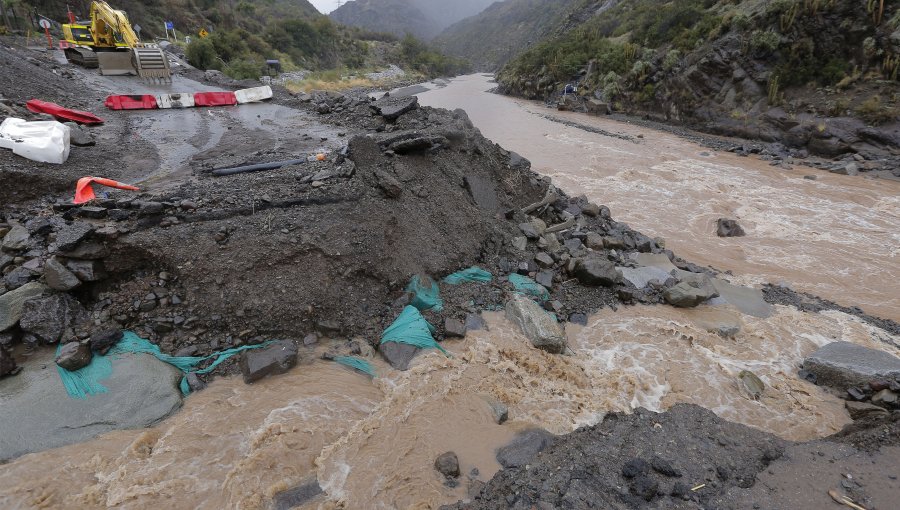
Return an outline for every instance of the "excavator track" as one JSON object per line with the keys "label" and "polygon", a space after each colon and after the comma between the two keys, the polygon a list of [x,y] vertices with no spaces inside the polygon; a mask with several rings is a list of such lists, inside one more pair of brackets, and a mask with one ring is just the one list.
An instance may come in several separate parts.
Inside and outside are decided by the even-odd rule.
{"label": "excavator track", "polygon": [[65,49],[65,56],[70,63],[87,68],[95,68],[99,67],[99,62],[95,52],[89,48],[81,47],[71,47]]}

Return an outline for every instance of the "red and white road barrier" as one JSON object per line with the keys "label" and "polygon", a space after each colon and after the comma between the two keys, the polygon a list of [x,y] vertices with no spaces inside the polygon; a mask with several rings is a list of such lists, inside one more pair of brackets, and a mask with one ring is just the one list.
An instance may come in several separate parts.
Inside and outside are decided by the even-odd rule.
{"label": "red and white road barrier", "polygon": [[210,92],[184,93],[157,95],[109,95],[104,103],[110,110],[158,109],[166,109],[199,107],[230,106],[255,102],[270,99],[273,94],[270,86],[263,86],[239,90],[232,92]]}

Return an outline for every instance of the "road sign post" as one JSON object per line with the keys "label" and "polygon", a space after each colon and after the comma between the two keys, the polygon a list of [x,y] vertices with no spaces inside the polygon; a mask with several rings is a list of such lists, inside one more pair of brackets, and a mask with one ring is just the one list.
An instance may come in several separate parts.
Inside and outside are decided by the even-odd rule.
{"label": "road sign post", "polygon": [[39,23],[40,26],[45,29],[45,33],[47,38],[48,44],[48,49],[53,49],[53,45],[51,36],[49,30],[51,25],[49,21],[45,19],[41,19]]}

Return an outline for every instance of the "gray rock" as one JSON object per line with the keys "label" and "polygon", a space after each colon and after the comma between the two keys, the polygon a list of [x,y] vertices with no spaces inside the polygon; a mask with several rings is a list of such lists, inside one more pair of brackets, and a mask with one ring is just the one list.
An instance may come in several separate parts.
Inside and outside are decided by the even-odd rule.
{"label": "gray rock", "polygon": [[544,252],[539,252],[534,258],[535,262],[540,266],[545,268],[553,266],[554,262],[553,258],[548,254]]}
{"label": "gray rock", "polygon": [[664,269],[654,266],[632,268],[624,267],[617,267],[624,279],[630,282],[638,289],[642,289],[647,287],[650,281],[655,280],[659,282],[664,282],[672,276]]}
{"label": "gray rock", "polygon": [[19,322],[22,316],[24,304],[29,300],[41,296],[50,289],[41,283],[33,282],[1,295],[0,296],[0,331],[4,331],[12,327]]}
{"label": "gray rock", "polygon": [[8,266],[13,264],[14,258],[13,256],[2,253],[0,253],[0,273]]}
{"label": "gray rock", "polygon": [[536,228],[534,224],[528,222],[519,224],[520,229],[527,239],[536,239],[540,238],[541,234]]}
{"label": "gray rock", "polygon": [[472,314],[467,314],[465,322],[466,330],[469,331],[475,331],[488,329],[487,328],[486,324],[480,314],[474,313],[470,313]]}
{"label": "gray rock", "polygon": [[38,274],[30,269],[23,266],[20,266],[7,273],[3,279],[8,289],[17,289],[27,284],[38,277]]}
{"label": "gray rock", "polygon": [[573,254],[577,252],[582,249],[583,245],[580,239],[573,238],[566,240],[563,244],[568,251]]}
{"label": "gray rock", "polygon": [[95,282],[106,278],[105,268],[103,262],[98,260],[70,260],[65,264],[71,272],[80,280],[84,282]]}
{"label": "gray rock", "polygon": [[72,327],[85,320],[86,316],[85,310],[77,300],[68,294],[56,294],[48,297],[33,299],[24,303],[20,324],[22,330],[33,335],[41,341],[47,344],[54,344],[60,340],[67,328]]}
{"label": "gray rock", "polygon": [[92,357],[90,342],[86,341],[78,341],[68,343],[62,346],[55,360],[56,364],[62,368],[71,371],[76,371],[86,366],[91,363]]}
{"label": "gray rock", "polygon": [[76,210],[76,216],[80,218],[99,219],[106,217],[108,213],[107,209],[103,207],[83,206]]}
{"label": "gray rock", "polygon": [[708,283],[698,286],[686,282],[682,282],[665,290],[664,294],[664,298],[668,304],[678,307],[687,308],[698,306],[709,299],[718,295],[710,283]]}
{"label": "gray rock", "polygon": [[853,420],[857,420],[874,416],[882,416],[888,414],[887,410],[881,407],[871,404],[863,402],[845,401],[845,407]]}
{"label": "gray rock", "polygon": [[386,342],[379,345],[379,351],[385,359],[394,369],[403,371],[407,370],[411,361],[419,351],[419,348],[411,345],[395,342]]}
{"label": "gray rock", "polygon": [[374,173],[378,186],[382,189],[386,196],[390,198],[397,198],[402,194],[403,189],[399,181],[391,175],[386,170],[377,169]]}
{"label": "gray rock", "polygon": [[896,406],[898,402],[898,394],[894,392],[889,389],[885,389],[880,391],[873,396],[871,400],[873,404],[879,405],[892,406]]}
{"label": "gray rock", "polygon": [[14,375],[19,374],[20,370],[12,354],[7,350],[5,346],[0,345],[0,377],[3,377],[7,375]]}
{"label": "gray rock", "polygon": [[416,96],[398,97],[392,97],[388,96],[378,100],[371,104],[371,107],[378,113],[387,120],[395,120],[405,113],[418,108],[418,99]]}
{"label": "gray rock", "polygon": [[75,249],[78,245],[89,237],[94,232],[94,227],[88,223],[80,222],[75,222],[62,228],[56,234],[56,239],[55,243],[59,251],[70,251]]}
{"label": "gray rock", "polygon": [[302,483],[295,487],[279,492],[274,495],[274,510],[288,510],[296,508],[312,500],[323,493],[323,492],[316,479]]}
{"label": "gray rock", "polygon": [[240,360],[240,366],[244,382],[250,384],[268,376],[285,373],[297,364],[298,356],[298,350],[292,341],[283,340],[275,342],[268,347],[244,351]]}
{"label": "gray rock", "polygon": [[511,443],[497,450],[496,459],[504,468],[521,467],[529,463],[531,459],[547,447],[551,445],[555,436],[546,430],[540,429],[531,429],[520,433],[515,437]]}
{"label": "gray rock", "polygon": [[595,232],[589,232],[586,237],[585,241],[588,248],[595,250],[600,250],[605,247],[603,237]]}
{"label": "gray rock", "polygon": [[81,284],[81,280],[65,266],[54,256],[44,265],[44,275],[48,286],[55,290],[64,291],[68,291],[77,287]]}
{"label": "gray rock", "polygon": [[833,342],[822,347],[805,359],[802,367],[807,371],[816,376],[817,384],[827,386],[842,392],[850,387],[859,386],[866,386],[873,380],[890,380],[900,378],[900,359],[886,352],[872,349],[848,342]]}
{"label": "gray rock", "polygon": [[854,176],[859,175],[859,166],[856,162],[852,162],[842,166],[830,170],[830,172],[842,175]]}
{"label": "gray rock", "polygon": [[464,179],[466,187],[476,204],[482,209],[493,212],[499,209],[500,205],[494,183],[490,180],[476,175],[468,175]]}
{"label": "gray rock", "polygon": [[719,218],[717,221],[717,236],[722,237],[740,237],[745,236],[745,231],[735,220],[723,218]]}
{"label": "gray rock", "polygon": [[459,461],[457,455],[453,452],[446,452],[437,457],[434,463],[435,469],[446,477],[455,478],[460,475]]}
{"label": "gray rock", "polygon": [[41,366],[52,365],[54,354],[51,349],[40,351],[25,361],[20,377],[0,379],[0,431],[0,462],[30,453],[85,441],[107,432],[120,429],[141,429],[155,424],[178,409],[182,401],[179,385],[182,375],[179,370],[146,354],[131,354],[110,358],[113,369],[112,375],[101,382],[109,392],[90,396],[83,400],[70,397],[53,369],[49,372]]}
{"label": "gray rock", "polygon": [[123,331],[116,329],[109,329],[97,332],[91,335],[91,345],[92,349],[104,355],[123,338]]}
{"label": "gray rock", "polygon": [[207,387],[206,382],[201,379],[198,374],[194,372],[189,372],[185,377],[191,392],[201,391]]}
{"label": "gray rock", "polygon": [[593,203],[589,203],[581,208],[584,215],[592,217],[596,217],[600,214],[601,210],[599,205]]}
{"label": "gray rock", "polygon": [[506,305],[505,312],[508,319],[518,326],[535,347],[554,353],[564,353],[566,346],[566,338],[564,329],[557,321],[536,303],[524,295],[514,294],[512,298]]}
{"label": "gray rock", "polygon": [[519,251],[524,251],[527,247],[528,238],[524,236],[517,236],[519,237],[514,237],[512,242],[512,246]]}
{"label": "gray rock", "polygon": [[490,395],[482,395],[482,397],[490,407],[496,423],[501,425],[507,421],[509,412],[508,407],[506,404]]}
{"label": "gray rock", "polygon": [[30,233],[23,225],[13,225],[9,232],[4,237],[1,246],[3,251],[20,251],[26,249],[28,246],[30,238]]}
{"label": "gray rock", "polygon": [[612,249],[619,250],[624,249],[626,246],[624,239],[618,237],[608,236],[604,238],[604,247],[608,249]]}
{"label": "gray rock", "polygon": [[462,321],[455,319],[450,318],[446,318],[444,325],[445,337],[465,337],[466,331],[466,326]]}
{"label": "gray rock", "polygon": [[72,259],[87,260],[91,260],[102,259],[108,255],[108,251],[106,247],[99,243],[90,241],[82,243],[72,250],[60,251],[59,255]]}
{"label": "gray rock", "polygon": [[553,283],[555,272],[550,270],[539,271],[535,277],[535,281],[549,290],[553,290]]}
{"label": "gray rock", "polygon": [[70,141],[72,145],[79,146],[92,146],[96,143],[93,135],[84,127],[74,122],[66,122],[63,124],[70,127]]}
{"label": "gray rock", "polygon": [[617,270],[614,263],[608,260],[597,257],[590,257],[586,259],[579,259],[575,264],[575,275],[581,284],[595,286],[600,285],[610,287],[616,284],[619,280],[621,276]]}

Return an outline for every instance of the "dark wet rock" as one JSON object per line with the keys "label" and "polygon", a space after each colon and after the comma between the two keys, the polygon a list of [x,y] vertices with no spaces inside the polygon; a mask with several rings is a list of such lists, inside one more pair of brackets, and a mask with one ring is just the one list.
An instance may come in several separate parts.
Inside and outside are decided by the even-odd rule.
{"label": "dark wet rock", "polygon": [[394,369],[403,371],[407,370],[411,361],[420,349],[412,345],[396,342],[386,342],[379,345],[379,351],[385,359]]}
{"label": "dark wet rock", "polygon": [[463,178],[467,189],[475,202],[480,208],[490,211],[495,211],[499,209],[500,205],[494,183],[490,180],[476,175],[470,175]]}
{"label": "dark wet rock", "polygon": [[654,456],[651,460],[651,466],[654,471],[668,477],[680,477],[682,476],[681,472],[674,467],[670,462],[658,456]]}
{"label": "dark wet rock", "polygon": [[658,482],[651,477],[644,475],[642,475],[635,478],[630,485],[630,489],[631,493],[649,502],[656,496],[659,489]]}
{"label": "dark wet rock", "polygon": [[77,341],[75,342],[70,342],[62,346],[55,360],[56,364],[62,368],[71,371],[76,371],[90,364],[92,357],[90,341]]}
{"label": "dark wet rock", "polygon": [[108,214],[108,210],[102,207],[84,206],[77,209],[75,215],[80,218],[97,219],[105,218]]}
{"label": "dark wet rock", "polygon": [[48,286],[55,290],[64,291],[68,291],[77,287],[81,284],[81,280],[55,257],[52,257],[44,266],[44,276]]}
{"label": "dark wet rock", "polygon": [[4,281],[7,288],[12,289],[16,289],[21,287],[38,278],[38,273],[24,266],[19,266],[5,275]]}
{"label": "dark wet rock", "polygon": [[403,155],[418,152],[422,152],[442,146],[448,145],[449,141],[442,136],[428,135],[424,135],[398,140],[390,144],[387,148],[397,154]]}
{"label": "dark wet rock", "polygon": [[515,294],[505,306],[506,317],[520,328],[523,333],[532,343],[537,348],[553,353],[559,354],[564,352],[566,347],[566,338],[564,329],[555,319],[532,300],[522,294]]}
{"label": "dark wet rock", "polygon": [[845,407],[853,420],[858,420],[876,416],[886,415],[888,411],[882,407],[875,405],[863,402],[845,401]]}
{"label": "dark wet rock", "polygon": [[638,476],[645,475],[649,473],[651,469],[650,463],[640,458],[635,458],[626,462],[622,467],[621,474],[626,478],[634,478]]}
{"label": "dark wet rock", "polygon": [[536,239],[540,238],[541,234],[532,222],[528,222],[519,224],[519,228],[527,239]]}
{"label": "dark wet rock", "polygon": [[371,107],[379,114],[387,120],[391,121],[395,120],[404,114],[418,108],[418,99],[416,96],[398,97],[392,97],[388,96],[371,103]]}
{"label": "dark wet rock", "polygon": [[58,250],[63,252],[67,251],[71,251],[78,247],[78,245],[87,239],[94,232],[94,227],[88,223],[80,222],[75,222],[65,226],[56,233],[56,239],[55,243]]}
{"label": "dark wet rock", "polygon": [[461,321],[456,319],[450,318],[446,318],[444,324],[445,337],[465,337],[466,332],[466,328],[465,324]]}
{"label": "dark wet rock", "polygon": [[575,264],[575,275],[582,284],[593,286],[605,286],[610,287],[616,284],[620,280],[620,275],[616,268],[614,263],[608,260],[597,257],[589,257],[585,259],[579,259]]}
{"label": "dark wet rock", "polygon": [[299,507],[324,493],[316,480],[312,480],[301,484],[295,487],[279,492],[274,495],[274,510],[289,510]]}
{"label": "dark wet rock", "polygon": [[745,236],[745,231],[735,220],[723,218],[719,218],[717,221],[717,236],[722,237],[741,237]]}
{"label": "dark wet rock", "polygon": [[374,173],[378,185],[383,191],[388,198],[398,198],[402,194],[403,189],[399,181],[389,173],[387,171],[378,169]]}
{"label": "dark wet rock", "polygon": [[107,256],[110,252],[103,244],[91,241],[82,243],[72,250],[66,251],[60,251],[58,254],[67,258],[85,260],[92,260],[101,259]]}
{"label": "dark wet rock", "polygon": [[573,239],[568,239],[564,241],[563,245],[569,252],[573,254],[577,252],[582,249],[583,245],[582,240],[575,238],[571,238]]}
{"label": "dark wet rock", "polygon": [[106,276],[105,268],[103,262],[98,260],[70,260],[65,263],[71,272],[80,280],[84,282],[95,282],[104,279]]}
{"label": "dark wet rock", "polygon": [[189,372],[185,377],[191,392],[201,391],[207,387],[207,383],[195,372]]}
{"label": "dark wet rock", "polygon": [[535,262],[540,266],[545,268],[553,266],[554,262],[553,258],[548,254],[544,252],[539,252],[534,258]]}
{"label": "dark wet rock", "polygon": [[588,248],[595,250],[602,250],[605,246],[603,236],[594,232],[591,232],[586,235],[585,242]]}
{"label": "dark wet rock", "polygon": [[475,331],[487,329],[486,324],[484,320],[480,314],[467,314],[465,322],[466,330],[469,331]]}
{"label": "dark wet rock", "polygon": [[601,215],[601,208],[599,205],[592,203],[588,203],[581,207],[583,214],[590,217],[595,217]]}
{"label": "dark wet rock", "polygon": [[4,294],[0,295],[0,331],[5,331],[19,322],[22,316],[24,304],[29,300],[41,296],[50,289],[42,284],[36,282],[32,282]]}
{"label": "dark wet rock", "polygon": [[435,459],[434,466],[436,470],[446,477],[453,478],[460,476],[460,469],[457,455],[453,452],[445,452]]}
{"label": "dark wet rock", "polygon": [[285,373],[295,366],[298,360],[298,349],[292,341],[282,340],[263,348],[244,351],[239,362],[245,384],[250,384],[266,377]]}
{"label": "dark wet rock", "polygon": [[9,351],[4,346],[0,345],[0,378],[9,375],[15,375],[20,372],[20,368],[18,367],[15,359]]}
{"label": "dark wet rock", "polygon": [[491,408],[496,424],[502,424],[507,421],[509,410],[506,404],[490,395],[483,395],[482,397]]}
{"label": "dark wet rock", "polygon": [[42,342],[48,344],[53,344],[61,340],[66,329],[74,326],[85,320],[86,312],[80,303],[74,298],[67,294],[56,294],[48,297],[33,299],[24,303],[21,318],[19,322],[22,330],[33,335]]}
{"label": "dark wet rock", "polygon": [[587,325],[587,315],[582,313],[574,313],[569,316],[569,322],[580,325],[585,326]]}
{"label": "dark wet rock", "polygon": [[3,238],[0,247],[4,251],[9,251],[14,252],[24,250],[28,247],[30,239],[30,233],[23,225],[14,225]]}
{"label": "dark wet rock", "polygon": [[861,389],[856,387],[852,387],[847,390],[847,395],[852,399],[856,401],[862,401],[867,399],[867,394]]}
{"label": "dark wet rock", "polygon": [[552,443],[555,436],[546,430],[540,429],[531,429],[520,433],[513,439],[511,443],[498,449],[496,456],[497,461],[505,468],[518,467],[525,466],[528,462]]}
{"label": "dark wet rock", "polygon": [[70,128],[70,141],[72,145],[84,147],[88,146],[92,146],[96,144],[93,134],[86,128],[74,122],[66,122],[63,124]]}
{"label": "dark wet rock", "polygon": [[123,338],[123,331],[116,329],[107,329],[95,333],[91,335],[91,345],[92,349],[104,355]]}
{"label": "dark wet rock", "polygon": [[553,290],[553,283],[555,272],[548,270],[540,271],[535,277],[535,281],[549,290]]}
{"label": "dark wet rock", "polygon": [[867,348],[850,342],[833,342],[817,350],[804,360],[803,369],[816,376],[818,384],[830,387],[839,391],[843,391],[850,387],[861,386],[867,386],[872,380],[887,380],[900,379],[900,359],[886,352]]}

